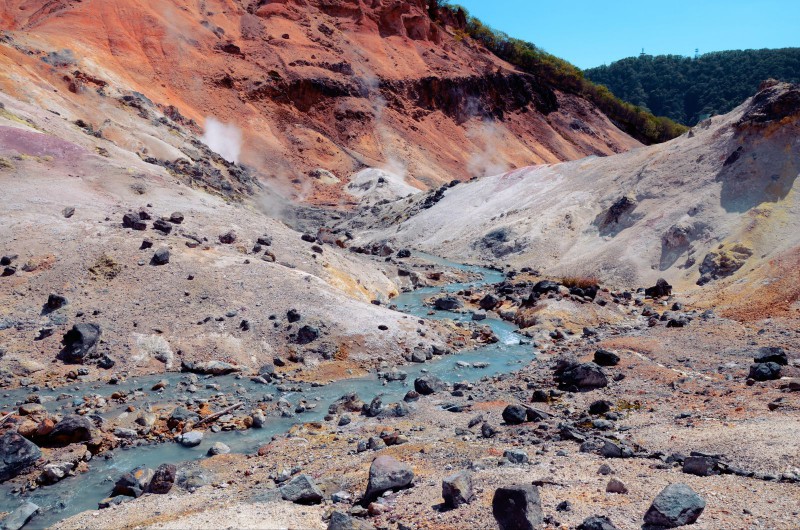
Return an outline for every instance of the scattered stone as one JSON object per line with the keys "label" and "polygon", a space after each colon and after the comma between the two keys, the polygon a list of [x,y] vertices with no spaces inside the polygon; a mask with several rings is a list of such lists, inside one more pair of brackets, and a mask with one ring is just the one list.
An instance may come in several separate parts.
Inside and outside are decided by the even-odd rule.
{"label": "scattered stone", "polygon": [[225,244],[233,244],[237,239],[237,233],[233,230],[232,230],[220,235],[219,238],[220,243]]}
{"label": "scattered stone", "polygon": [[9,514],[0,522],[0,530],[18,530],[24,527],[39,510],[39,506],[31,502],[25,502]]}
{"label": "scattered stone", "polygon": [[62,213],[63,217],[67,218],[68,219],[72,217],[75,213],[75,208],[70,206],[63,208]]}
{"label": "scattered stone", "polygon": [[623,482],[615,478],[611,478],[606,487],[606,492],[610,493],[623,494],[628,494],[628,489]]}
{"label": "scattered stone", "polygon": [[530,530],[539,529],[543,523],[543,514],[537,486],[524,484],[498,488],[495,492],[492,503],[492,509],[494,517],[498,524],[500,530]]}
{"label": "scattered stone", "polygon": [[184,220],[185,219],[184,215],[180,212],[174,212],[170,215],[169,220],[174,224],[181,224]]}
{"label": "scattered stone", "polygon": [[463,470],[445,478],[442,483],[442,495],[446,507],[451,508],[457,508],[462,505],[472,502],[474,498],[471,473],[467,470]]}
{"label": "scattered stone", "polygon": [[458,309],[462,307],[462,302],[458,298],[451,296],[447,296],[436,299],[434,302],[435,309],[439,310],[448,311],[452,311]]}
{"label": "scattered stone", "polygon": [[318,504],[322,501],[324,497],[322,493],[315,483],[312,477],[306,474],[300,474],[279,488],[283,499],[292,502],[300,504]]}
{"label": "scattered stone", "polygon": [[684,484],[679,483],[669,485],[658,494],[644,516],[644,523],[658,527],[674,528],[694,523],[702,513],[706,504],[704,500],[688,486]]}
{"label": "scattered stone", "polygon": [[779,380],[781,376],[781,366],[774,362],[766,362],[764,363],[758,363],[751,365],[749,375],[748,377],[757,381]]}
{"label": "scattered stone", "polygon": [[94,356],[97,342],[101,334],[100,326],[96,324],[84,323],[74,324],[71,330],[66,333],[61,341],[64,346],[61,354],[66,362],[81,363],[86,359]]}
{"label": "scattered stone", "polygon": [[155,494],[165,494],[169,492],[175,483],[177,475],[177,468],[174,464],[166,463],[160,465],[156,470],[147,488],[147,492]]}
{"label": "scattered stone", "polygon": [[227,454],[231,452],[231,449],[225,444],[221,442],[214,442],[207,452],[207,456],[213,456]]}
{"label": "scattered stone", "polygon": [[143,239],[140,246],[140,250],[144,250],[152,248],[154,243],[153,242],[150,238],[146,238],[144,239]]}
{"label": "scattered stone", "polygon": [[90,419],[84,416],[73,414],[66,416],[57,423],[47,438],[47,444],[62,447],[74,443],[89,441],[92,437],[92,433],[94,429],[94,425]]}
{"label": "scattered stone", "polygon": [[369,502],[379,496],[386,491],[404,488],[410,486],[414,478],[414,474],[410,466],[400,462],[391,456],[386,455],[382,455],[375,458],[370,466],[368,484],[364,497],[365,502]]}
{"label": "scattered stone", "polygon": [[618,530],[607,516],[594,516],[586,519],[575,529],[577,530]]}
{"label": "scattered stone", "polygon": [[7,432],[0,440],[0,483],[16,476],[25,469],[37,461],[41,456],[41,451],[36,445],[15,432]]}
{"label": "scattered stone", "polygon": [[700,476],[709,476],[719,474],[718,468],[717,467],[719,460],[716,458],[708,456],[694,456],[685,457],[682,470],[685,473]]}
{"label": "scattered stone", "polygon": [[594,361],[597,365],[605,367],[615,366],[619,363],[620,359],[619,355],[615,353],[605,349],[598,349],[594,355]]}
{"label": "scattered stone", "polygon": [[431,375],[425,375],[425,376],[415,379],[414,384],[415,391],[421,395],[430,395],[446,389],[447,385],[442,380],[435,376]]}
{"label": "scattered stone", "polygon": [[672,294],[672,287],[665,279],[661,278],[656,283],[656,285],[645,289],[645,295],[652,298],[659,298],[669,296]]}
{"label": "scattered stone", "polygon": [[140,466],[129,472],[124,474],[116,483],[112,492],[112,496],[117,496],[122,495],[137,498],[144,494],[155,474],[153,470],[144,466]]}
{"label": "scattered stone", "polygon": [[308,344],[318,339],[320,335],[320,331],[317,327],[309,325],[303,325],[299,330],[297,334],[296,342],[301,345]]}
{"label": "scattered stone", "polygon": [[510,462],[516,464],[521,464],[528,463],[529,459],[528,455],[525,451],[516,449],[510,449],[504,451],[504,457]]}
{"label": "scattered stone", "polygon": [[156,219],[153,224],[153,229],[157,230],[161,232],[166,235],[170,234],[174,226],[166,219]]}
{"label": "scattered stone", "polygon": [[754,363],[773,363],[784,366],[788,365],[788,357],[783,348],[775,347],[762,347],[754,358]]}
{"label": "scattered stone", "polygon": [[482,298],[479,303],[480,308],[486,311],[492,310],[502,301],[498,297],[490,293]]}
{"label": "scattered stone", "polygon": [[142,220],[138,214],[132,213],[128,213],[123,216],[122,224],[124,228],[129,228],[140,231],[146,230],[148,224]]}
{"label": "scattered stone", "polygon": [[580,390],[591,390],[608,386],[608,380],[606,375],[600,366],[592,362],[587,363],[577,363],[570,366],[561,372],[559,378],[560,386],[566,389],[574,387]]}
{"label": "scattered stone", "polygon": [[59,309],[64,306],[68,304],[68,300],[63,296],[55,293],[51,293],[48,297],[47,304],[47,309],[52,311]]}
{"label": "scattered stone", "polygon": [[375,530],[375,527],[367,522],[356,518],[339,511],[334,511],[331,515],[327,530]]}
{"label": "scattered stone", "polygon": [[505,407],[502,413],[503,420],[510,425],[517,425],[526,421],[527,417],[527,411],[524,406],[512,404]]}
{"label": "scattered stone", "polygon": [[203,437],[203,431],[189,431],[191,432],[184,433],[176,437],[176,439],[182,446],[187,447],[195,447],[200,445],[202,441]]}
{"label": "scattered stone", "polygon": [[164,265],[169,263],[170,259],[170,252],[168,248],[162,247],[157,250],[154,254],[151,260],[151,265]]}

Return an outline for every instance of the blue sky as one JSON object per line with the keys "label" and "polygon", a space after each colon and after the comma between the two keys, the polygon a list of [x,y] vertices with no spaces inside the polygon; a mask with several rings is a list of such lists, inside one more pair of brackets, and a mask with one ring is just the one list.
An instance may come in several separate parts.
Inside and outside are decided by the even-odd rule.
{"label": "blue sky", "polygon": [[671,0],[667,1],[597,0],[451,0],[455,4],[460,4],[485,23],[512,36],[529,41],[555,55],[565,59],[582,68],[589,68],[639,54],[644,47],[646,54],[657,55],[662,54],[693,55],[697,47],[701,53],[733,49],[800,47],[800,0]]}

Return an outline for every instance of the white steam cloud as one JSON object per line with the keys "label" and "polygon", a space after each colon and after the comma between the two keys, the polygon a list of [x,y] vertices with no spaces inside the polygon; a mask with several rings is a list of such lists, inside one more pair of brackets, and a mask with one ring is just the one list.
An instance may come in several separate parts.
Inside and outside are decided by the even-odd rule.
{"label": "white steam cloud", "polygon": [[238,163],[240,155],[242,143],[242,132],[237,126],[231,123],[224,123],[212,117],[206,118],[205,131],[201,139],[211,150],[217,153],[229,162]]}

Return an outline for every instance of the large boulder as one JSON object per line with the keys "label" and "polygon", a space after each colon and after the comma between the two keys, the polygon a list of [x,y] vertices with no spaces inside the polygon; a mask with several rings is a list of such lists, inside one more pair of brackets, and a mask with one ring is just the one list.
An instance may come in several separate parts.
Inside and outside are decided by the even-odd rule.
{"label": "large boulder", "polygon": [[694,523],[702,513],[706,504],[704,500],[688,486],[684,484],[679,483],[669,485],[658,494],[644,516],[644,522],[655,527],[674,528]]}
{"label": "large boulder", "polygon": [[41,456],[41,451],[36,445],[15,432],[7,432],[0,440],[0,483],[16,476],[25,469],[37,461]]}
{"label": "large boulder", "polygon": [[75,363],[82,363],[86,360],[96,356],[96,346],[101,334],[100,326],[96,324],[84,323],[80,323],[74,325],[64,336],[62,340],[63,347],[62,352],[62,357],[66,362]]}
{"label": "large boulder", "polygon": [[442,494],[445,504],[448,508],[457,508],[462,505],[470,503],[474,498],[472,479],[471,473],[467,470],[463,470],[445,478],[442,483]]}
{"label": "large boulder", "polygon": [[462,307],[462,303],[458,298],[451,296],[446,296],[436,299],[434,302],[434,307],[438,310],[448,311],[452,311],[458,309]]}
{"label": "large boulder", "polygon": [[750,366],[749,378],[759,381],[779,380],[781,376],[781,366],[774,362],[765,362],[763,363],[756,363]]}
{"label": "large boulder", "polygon": [[517,425],[525,422],[527,418],[527,410],[524,406],[516,404],[513,404],[506,406],[501,415],[508,425]]}
{"label": "large boulder", "polygon": [[445,389],[447,385],[440,379],[432,375],[426,375],[419,378],[415,379],[414,384],[415,391],[422,395],[429,395]]}
{"label": "large boulder", "polygon": [[400,462],[391,456],[385,455],[376,457],[370,466],[368,484],[364,497],[364,501],[368,503],[386,491],[405,488],[411,485],[414,477],[414,473],[410,466]]}
{"label": "large boulder", "polygon": [[177,468],[174,464],[166,463],[159,466],[156,470],[147,488],[147,493],[160,494],[165,494],[169,492],[175,483],[177,475]]}
{"label": "large boulder", "polygon": [[35,514],[39,511],[39,506],[30,502],[25,502],[9,514],[0,522],[0,530],[18,530],[24,527],[33,516]]}
{"label": "large boulder", "polygon": [[140,466],[125,474],[116,482],[111,496],[117,496],[121,495],[138,498],[148,490],[148,487],[155,474],[153,470],[144,466]]}
{"label": "large boulder", "polygon": [[754,363],[768,363],[770,362],[785,366],[788,365],[788,357],[783,348],[777,347],[762,347],[754,358]]}
{"label": "large boulder", "polygon": [[672,287],[665,279],[661,278],[656,282],[656,285],[645,289],[645,295],[652,298],[659,298],[669,296],[672,294]]}
{"label": "large boulder", "polygon": [[559,380],[561,387],[567,389],[574,387],[580,390],[590,390],[604,387],[608,385],[608,380],[606,374],[599,365],[593,362],[581,363],[574,364],[562,371]]}
{"label": "large boulder", "polygon": [[316,484],[312,477],[306,474],[302,474],[295,477],[280,488],[281,495],[284,500],[300,504],[318,504],[323,500],[324,496]]}
{"label": "large boulder", "polygon": [[175,438],[182,446],[191,448],[199,446],[202,442],[203,438],[203,431],[190,431],[180,435]]}
{"label": "large boulder", "polygon": [[492,310],[499,304],[501,300],[493,294],[489,293],[482,298],[479,303],[480,308],[487,311]]}
{"label": "large boulder", "polygon": [[361,520],[339,511],[334,511],[331,515],[327,530],[375,530],[375,527],[366,521]]}
{"label": "large boulder", "polygon": [[500,530],[533,530],[541,528],[543,521],[543,514],[537,486],[524,484],[498,488],[495,492],[492,503],[492,511]]}
{"label": "large boulder", "polygon": [[73,414],[65,416],[62,420],[57,423],[46,439],[47,444],[53,446],[66,446],[73,443],[78,443],[88,441],[92,438],[94,425],[88,417]]}

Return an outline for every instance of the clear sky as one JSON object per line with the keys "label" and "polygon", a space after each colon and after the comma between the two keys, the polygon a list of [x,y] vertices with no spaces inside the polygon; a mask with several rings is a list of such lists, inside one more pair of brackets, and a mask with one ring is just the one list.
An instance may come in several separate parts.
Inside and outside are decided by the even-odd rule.
{"label": "clear sky", "polygon": [[643,48],[650,55],[671,54],[692,56],[698,47],[701,53],[734,49],[800,47],[800,0],[669,0],[665,1],[599,0],[452,0],[451,3],[464,6],[471,14],[495,29],[503,31],[511,36],[532,42],[541,48],[582,68],[594,67],[639,54]]}

